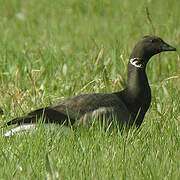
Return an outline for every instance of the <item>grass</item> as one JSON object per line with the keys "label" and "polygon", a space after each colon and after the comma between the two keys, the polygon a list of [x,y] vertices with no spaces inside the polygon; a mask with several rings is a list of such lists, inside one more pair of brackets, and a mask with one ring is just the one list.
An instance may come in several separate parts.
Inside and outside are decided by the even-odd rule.
{"label": "grass", "polygon": [[[16,116],[20,116],[36,108],[46,106],[73,95],[84,93],[119,91],[125,87],[126,77],[126,66],[128,58],[135,43],[141,36],[154,33],[146,14],[146,6],[148,8],[156,34],[178,49],[180,42],[180,4],[179,0],[156,1],[152,0],[146,1],[108,1],[104,0],[90,1],[81,0],[51,1],[42,0],[36,1],[9,0],[0,2],[0,103],[0,108],[5,112],[0,117],[0,125]],[[69,131],[57,131],[46,133],[42,126],[35,134],[28,134],[6,138],[2,136],[5,129],[1,129],[0,153],[0,179],[132,179],[169,179],[178,180],[180,176],[180,150],[179,131],[180,109],[180,65],[179,51],[175,53],[169,52],[161,54],[161,73],[158,67],[158,56],[153,57],[147,68],[147,72],[152,91],[152,104],[139,131],[131,131],[126,136],[119,133],[108,134],[96,129],[81,129],[77,132]]]}

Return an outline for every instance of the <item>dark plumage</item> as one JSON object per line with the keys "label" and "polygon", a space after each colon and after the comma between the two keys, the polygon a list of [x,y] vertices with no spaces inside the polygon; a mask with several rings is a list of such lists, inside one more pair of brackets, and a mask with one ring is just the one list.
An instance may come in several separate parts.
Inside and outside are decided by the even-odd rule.
{"label": "dark plumage", "polygon": [[64,124],[65,126],[72,125],[80,126],[82,124],[87,124],[91,125],[93,117],[98,118],[103,116],[108,123],[113,123],[114,117],[119,125],[127,124],[130,125],[134,124],[138,127],[140,126],[148,109],[150,105],[151,99],[151,92],[145,70],[146,69],[146,65],[151,57],[154,55],[164,51],[176,51],[176,49],[164,42],[161,38],[154,36],[146,36],[139,40],[134,49],[130,57],[128,65],[128,76],[127,85],[125,89],[119,92],[108,94],[85,94],[77,96],[71,97],[68,99],[57,104],[31,112],[26,116],[14,119],[7,123],[7,125],[16,124],[20,125],[23,124],[36,123],[39,118],[43,117],[44,123],[51,123]]}

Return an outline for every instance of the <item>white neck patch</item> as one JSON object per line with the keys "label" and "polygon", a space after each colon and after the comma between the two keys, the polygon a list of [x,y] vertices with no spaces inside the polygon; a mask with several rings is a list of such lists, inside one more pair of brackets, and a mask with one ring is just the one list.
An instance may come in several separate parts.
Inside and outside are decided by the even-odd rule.
{"label": "white neck patch", "polygon": [[130,59],[130,64],[131,64],[137,68],[143,68],[144,65],[142,64],[138,61],[140,58],[134,58]]}

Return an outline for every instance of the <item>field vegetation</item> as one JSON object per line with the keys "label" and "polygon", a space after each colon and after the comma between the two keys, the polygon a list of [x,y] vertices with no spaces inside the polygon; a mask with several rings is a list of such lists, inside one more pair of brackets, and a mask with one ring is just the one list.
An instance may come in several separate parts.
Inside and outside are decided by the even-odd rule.
{"label": "field vegetation", "polygon": [[0,153],[0,179],[100,179],[104,180],[109,179],[150,179],[157,180],[161,179],[176,180],[180,179],[180,58],[179,54],[180,42],[180,0],[150,0],[144,1],[134,0],[118,1],[98,0],[94,1],[80,0],[53,1],[41,0],[7,0],[0,2],[0,108],[1,112],[0,119],[0,126],[15,117],[23,115],[32,110],[58,102],[71,96],[84,93],[113,92],[122,90],[126,86],[127,72],[127,62],[133,47],[139,38],[145,35],[155,34],[161,37],[168,43],[177,48],[177,52],[167,52],[152,58],[147,67],[147,72],[152,91],[152,104],[139,131],[132,130],[128,133],[123,135],[119,132],[107,133],[97,128],[84,129],[82,128],[77,131],[60,129],[50,132],[46,132],[41,123],[37,132],[28,134],[19,135],[7,138],[2,135],[8,127],[1,128]]}

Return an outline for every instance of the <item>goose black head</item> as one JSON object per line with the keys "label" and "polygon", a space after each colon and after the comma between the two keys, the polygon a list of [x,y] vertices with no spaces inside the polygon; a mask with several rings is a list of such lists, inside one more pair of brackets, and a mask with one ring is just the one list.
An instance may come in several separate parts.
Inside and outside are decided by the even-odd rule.
{"label": "goose black head", "polygon": [[[142,61],[146,64],[148,61],[152,56],[165,51],[176,51],[176,48],[175,48],[171,46],[165,42],[160,38],[156,36],[144,36],[143,38],[139,40],[137,44],[136,44],[132,53],[130,57],[130,59],[136,59],[136,61]],[[136,63],[139,64],[137,63],[141,64],[141,62]]]}

